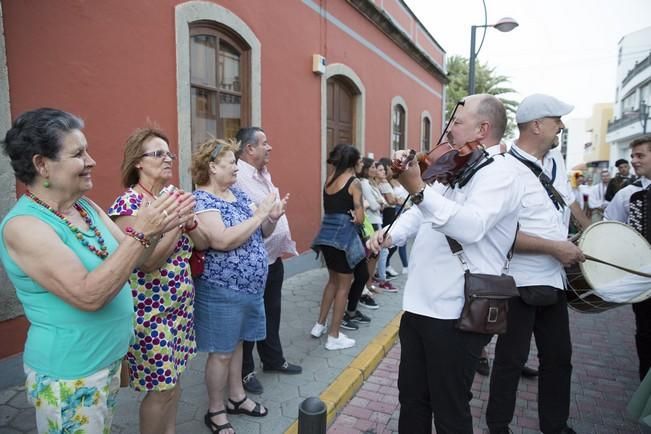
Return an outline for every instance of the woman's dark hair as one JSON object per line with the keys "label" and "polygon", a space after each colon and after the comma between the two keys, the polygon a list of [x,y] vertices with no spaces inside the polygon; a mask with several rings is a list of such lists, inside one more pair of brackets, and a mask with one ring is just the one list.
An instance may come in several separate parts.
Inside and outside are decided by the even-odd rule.
{"label": "woman's dark hair", "polygon": [[10,158],[12,167],[18,180],[29,186],[34,180],[37,173],[32,161],[34,155],[41,155],[52,160],[57,160],[61,149],[61,139],[73,130],[81,130],[84,126],[84,122],[79,117],[61,110],[49,108],[40,108],[35,110],[26,112],[17,117],[2,142],[5,154]]}
{"label": "woman's dark hair", "polygon": [[357,177],[368,179],[369,175],[369,170],[371,166],[375,163],[375,160],[371,158],[365,157],[362,160],[362,167],[360,172]]}
{"label": "woman's dark hair", "polygon": [[326,185],[326,187],[330,185],[343,173],[350,168],[354,168],[360,157],[360,152],[356,147],[350,144],[337,144],[328,155],[327,163],[333,165],[335,169],[334,173],[330,181]]}
{"label": "woman's dark hair", "polygon": [[391,161],[389,158],[385,157],[382,158],[377,161],[376,166],[379,165],[383,166],[387,175],[387,179],[388,177],[389,169],[391,165]]}

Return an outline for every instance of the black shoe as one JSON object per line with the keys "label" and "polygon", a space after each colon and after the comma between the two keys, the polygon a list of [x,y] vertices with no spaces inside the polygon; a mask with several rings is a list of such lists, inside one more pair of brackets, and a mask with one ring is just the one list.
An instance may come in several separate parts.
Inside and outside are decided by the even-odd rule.
{"label": "black shoe", "polygon": [[252,394],[259,395],[264,392],[264,388],[257,378],[254,371],[244,376],[242,380],[243,387],[246,391]]}
{"label": "black shoe", "polygon": [[379,308],[378,304],[376,303],[374,299],[367,295],[362,295],[359,301],[359,305],[368,309],[375,310]]}
{"label": "black shoe", "polygon": [[357,330],[360,328],[359,327],[356,323],[352,321],[352,318],[347,314],[349,313],[344,313],[344,317],[341,322],[341,328],[347,330]]}
{"label": "black shoe", "polygon": [[481,357],[479,361],[479,363],[476,369],[476,372],[483,376],[488,376],[490,373],[490,367],[488,359],[485,357]]}
{"label": "black shoe", "polygon": [[294,375],[302,373],[302,367],[294,364],[288,363],[286,360],[281,366],[277,367],[271,367],[263,366],[263,372],[277,372],[290,375]]}
{"label": "black shoe", "polygon": [[560,430],[560,434],[577,434],[575,430],[574,430],[568,426],[566,426],[561,432]]}
{"label": "black shoe", "polygon": [[350,321],[351,320],[359,324],[368,324],[371,322],[371,318],[365,315],[358,310],[356,310],[354,314],[350,315],[349,314]]}
{"label": "black shoe", "polygon": [[522,369],[521,372],[521,376],[525,378],[534,378],[538,376],[538,370],[529,367],[525,365]]}

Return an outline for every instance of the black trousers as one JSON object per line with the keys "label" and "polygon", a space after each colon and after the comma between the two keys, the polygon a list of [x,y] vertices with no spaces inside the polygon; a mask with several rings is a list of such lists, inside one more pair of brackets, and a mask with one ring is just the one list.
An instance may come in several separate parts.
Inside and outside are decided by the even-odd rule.
{"label": "black trousers", "polygon": [[643,380],[647,372],[651,366],[651,299],[646,300],[638,303],[634,303],[632,306],[635,316],[636,328],[635,340],[639,361],[639,370],[640,380]]}
{"label": "black trousers", "polygon": [[[257,350],[263,365],[273,368],[280,367],[285,361],[283,354],[279,333],[279,329],[281,316],[281,295],[282,285],[284,278],[284,266],[281,258],[278,258],[273,264],[269,265],[268,272],[264,294],[264,301],[266,320],[266,339],[257,342]],[[243,346],[243,352],[242,375],[243,377],[254,371],[253,348],[256,343],[252,342],[244,341]]]}
{"label": "black trousers", "polygon": [[509,305],[507,333],[498,336],[490,383],[490,392],[486,415],[487,424],[491,433],[504,431],[512,420],[516,401],[516,393],[522,368],[528,357],[532,332],[535,338],[540,363],[538,381],[538,409],[540,430],[544,433],[558,433],[566,426],[569,415],[571,374],[572,370],[571,359],[572,354],[566,297],[563,292],[558,303],[548,306],[531,306],[526,304],[518,297],[512,299]]}
{"label": "black trousers", "polygon": [[491,340],[490,335],[463,332],[455,328],[456,320],[442,320],[406,312],[402,316],[399,332],[401,347],[401,355],[398,380],[400,409],[399,422],[399,433],[404,434],[432,434],[432,414],[437,434],[453,433],[458,434],[473,433],[472,419],[469,402],[472,398],[471,387],[482,348]]}
{"label": "black trousers", "polygon": [[358,304],[364,288],[369,278],[368,265],[365,257],[353,270],[354,277],[348,296],[347,311],[352,312],[356,311]]}

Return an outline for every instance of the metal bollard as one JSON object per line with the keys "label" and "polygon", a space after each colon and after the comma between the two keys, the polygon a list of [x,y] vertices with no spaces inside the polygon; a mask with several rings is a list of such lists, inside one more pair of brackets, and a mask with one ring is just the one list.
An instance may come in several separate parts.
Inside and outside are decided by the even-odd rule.
{"label": "metal bollard", "polygon": [[327,412],[326,406],[318,397],[309,397],[302,402],[299,406],[298,425],[298,434],[326,434]]}

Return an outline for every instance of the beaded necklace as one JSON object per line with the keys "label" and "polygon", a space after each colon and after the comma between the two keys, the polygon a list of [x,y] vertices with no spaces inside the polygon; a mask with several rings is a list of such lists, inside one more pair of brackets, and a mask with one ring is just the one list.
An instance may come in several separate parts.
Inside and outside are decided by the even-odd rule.
{"label": "beaded necklace", "polygon": [[90,251],[102,259],[105,259],[109,254],[103,238],[97,227],[93,224],[92,220],[88,214],[76,201],[73,206],[79,213],[88,226],[91,231],[93,231],[97,239],[99,245],[99,249],[92,245],[85,239],[83,234],[80,229],[73,225],[63,214],[56,210],[40,199],[30,191],[28,189],[25,194],[36,203],[47,209],[62,220],[74,234],[77,239]]}

